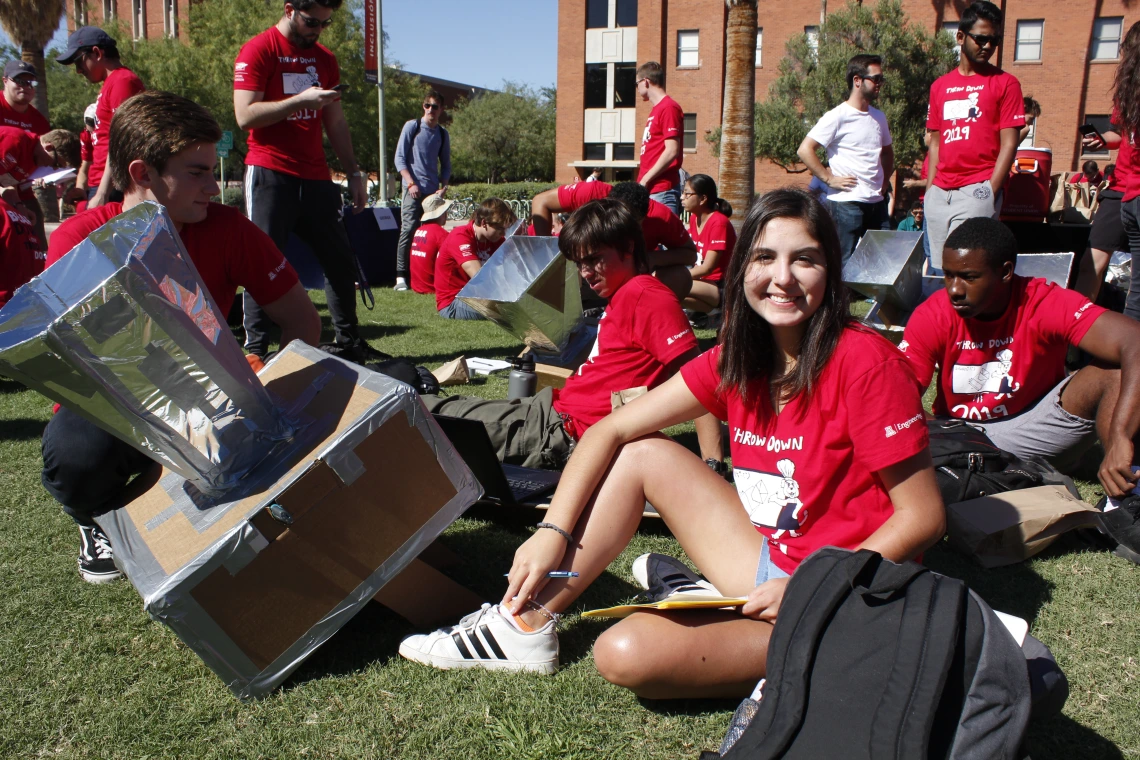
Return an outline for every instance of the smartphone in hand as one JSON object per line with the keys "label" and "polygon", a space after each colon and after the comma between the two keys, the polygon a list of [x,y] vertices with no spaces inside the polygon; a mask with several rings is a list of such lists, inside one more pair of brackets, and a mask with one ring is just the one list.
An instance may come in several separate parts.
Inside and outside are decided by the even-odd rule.
{"label": "smartphone in hand", "polygon": [[1102,134],[1098,131],[1096,127],[1090,124],[1087,123],[1079,125],[1078,129],[1083,138],[1095,140],[1098,146],[1104,146],[1107,144]]}
{"label": "smartphone in hand", "polygon": [[350,85],[345,83],[341,83],[329,89],[334,91],[342,93],[350,89]]}

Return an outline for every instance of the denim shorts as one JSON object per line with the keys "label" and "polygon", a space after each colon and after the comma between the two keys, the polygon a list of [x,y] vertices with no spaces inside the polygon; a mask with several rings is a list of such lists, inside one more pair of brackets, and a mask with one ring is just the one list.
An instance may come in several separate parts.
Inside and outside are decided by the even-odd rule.
{"label": "denim shorts", "polygon": [[780,568],[772,562],[769,544],[765,536],[762,540],[762,546],[756,576],[756,585],[758,586],[767,581],[773,579],[790,577],[789,574]]}

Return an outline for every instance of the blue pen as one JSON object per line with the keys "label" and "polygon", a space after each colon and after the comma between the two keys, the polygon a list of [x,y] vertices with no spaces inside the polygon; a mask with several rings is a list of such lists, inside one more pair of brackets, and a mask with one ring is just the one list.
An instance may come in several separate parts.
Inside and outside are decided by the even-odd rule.
{"label": "blue pen", "polygon": [[[579,577],[579,573],[574,571],[550,571],[545,576],[549,578],[574,578]],[[508,578],[509,574],[508,573],[503,575]]]}

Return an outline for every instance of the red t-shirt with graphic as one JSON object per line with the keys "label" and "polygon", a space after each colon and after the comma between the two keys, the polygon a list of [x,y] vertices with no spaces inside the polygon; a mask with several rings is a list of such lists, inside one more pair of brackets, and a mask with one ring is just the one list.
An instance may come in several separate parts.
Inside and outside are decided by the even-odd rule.
{"label": "red t-shirt with graphic", "polygon": [[736,244],[737,235],[728,217],[718,211],[714,211],[706,219],[703,229],[698,230],[696,214],[691,214],[688,233],[696,245],[699,263],[703,263],[707,251],[719,251],[711,271],[699,279],[709,282],[717,282],[723,279],[728,263]]}
{"label": "red t-shirt with graphic", "polygon": [[877,472],[927,449],[928,435],[921,398],[913,373],[895,347],[866,327],[847,327],[810,396],[793,397],[778,415],[771,407],[767,379],[752,382],[746,400],[735,391],[719,392],[720,375],[717,368],[719,345],[681,368],[682,376],[691,392],[709,412],[728,423],[734,478],[739,496],[755,528],[766,536],[771,545],[774,564],[791,574],[803,559],[825,545],[855,550],[893,514],[893,504]]}
{"label": "red t-shirt with graphic", "polygon": [[43,271],[45,265],[43,252],[37,250],[38,244],[33,221],[0,198],[0,307],[6,304],[18,288],[28,282]]}
{"label": "red t-shirt with graphic", "polygon": [[0,127],[0,187],[16,187],[28,181],[28,177],[36,170],[35,147],[38,138],[25,130],[13,127]]}
{"label": "red t-shirt with graphic", "polygon": [[32,133],[37,137],[51,130],[48,120],[31,104],[23,113],[16,111],[7,101],[4,95],[0,92],[0,126],[16,127]]}
{"label": "red t-shirt with graphic", "polygon": [[[684,115],[680,106],[667,94],[652,108],[643,134],[638,177],[638,182],[655,165],[663,153],[666,139],[677,140],[679,145],[684,133]],[[648,190],[652,193],[666,191],[679,185],[680,179],[679,170],[683,162],[683,151],[679,151],[677,156],[655,180]]]}
{"label": "red t-shirt with graphic", "polygon": [[[235,61],[234,89],[264,92],[263,102],[281,101],[314,86],[329,90],[340,82],[340,71],[335,55],[321,44],[306,49],[295,46],[274,26],[251,39],[242,47]],[[330,176],[322,141],[323,120],[321,110],[303,109],[272,125],[251,129],[247,141],[248,153],[244,163],[307,179],[328,180]]]}
{"label": "red t-shirt with graphic", "polygon": [[637,275],[626,282],[612,295],[599,323],[596,341],[588,359],[554,396],[553,409],[571,418],[563,426],[572,437],[579,438],[588,428],[611,412],[611,393],[644,386],[652,389],[666,380],[668,364],[687,352],[697,348],[697,341],[674,293],[651,275]]}
{"label": "red t-shirt with graphic", "polygon": [[1025,121],[1024,104],[1021,87],[1016,77],[993,67],[989,72],[966,77],[956,68],[935,80],[930,89],[926,128],[938,134],[939,144],[934,184],[943,189],[954,189],[991,179],[1000,149],[1000,129],[1021,128]]}
{"label": "red t-shirt with graphic", "polygon": [[909,360],[922,390],[928,387],[936,369],[940,375],[932,411],[937,415],[983,421],[1014,415],[1033,405],[1066,376],[1065,359],[1069,345],[1077,345],[1105,309],[1092,304],[1085,296],[1042,279],[1013,276],[1011,300],[1002,318],[990,321],[961,318],[954,310],[944,289],[934,294],[916,309],[908,321],[900,347]]}
{"label": "red t-shirt with graphic", "polygon": [[[201,222],[183,225],[179,235],[204,284],[216,303],[223,318],[229,313],[239,286],[247,290],[260,305],[270,304],[282,297],[299,281],[296,273],[270,238],[236,209],[210,202],[206,219]],[[63,257],[95,230],[122,212],[122,203],[109,203],[76,215],[59,226],[50,237],[47,258],[48,266]]]}
{"label": "red t-shirt with graphic", "polygon": [[410,287],[417,293],[430,294],[435,293],[434,276],[437,257],[441,245],[448,236],[448,232],[440,223],[422,223],[414,234],[410,252]]}
{"label": "red t-shirt with graphic", "polygon": [[123,101],[143,91],[145,87],[140,78],[130,69],[122,67],[108,74],[96,99],[96,127],[92,163],[89,173],[89,186],[93,188],[99,187],[106,168],[108,149],[109,132],[113,116]]}
{"label": "red t-shirt with graphic", "polygon": [[[650,198],[647,216],[641,222],[647,252],[662,246],[666,248],[693,247],[693,242],[680,219],[665,205]],[[591,201],[608,197],[612,189],[610,184],[599,181],[590,182],[580,181],[558,188],[559,207],[564,211],[571,212]]]}
{"label": "red t-shirt with graphic", "polygon": [[471,279],[463,269],[462,264],[469,261],[486,262],[502,243],[505,238],[501,238],[493,244],[482,243],[476,239],[473,221],[453,229],[440,246],[435,264],[434,281],[437,307],[437,311],[441,311],[450,305],[465,285]]}

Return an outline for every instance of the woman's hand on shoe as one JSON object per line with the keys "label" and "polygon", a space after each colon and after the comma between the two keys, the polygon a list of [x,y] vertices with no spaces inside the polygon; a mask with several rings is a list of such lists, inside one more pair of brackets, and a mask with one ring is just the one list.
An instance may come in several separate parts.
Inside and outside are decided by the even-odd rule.
{"label": "woman's hand on shoe", "polygon": [[566,540],[557,532],[547,529],[540,529],[516,550],[513,565],[508,575],[509,585],[502,602],[514,615],[522,611],[529,600],[534,598],[548,581],[547,573],[558,568],[564,556],[567,546]]}
{"label": "woman's hand on shoe", "polygon": [[774,623],[788,582],[791,578],[777,578],[768,581],[758,586],[753,589],[741,611],[743,615],[759,620]]}

